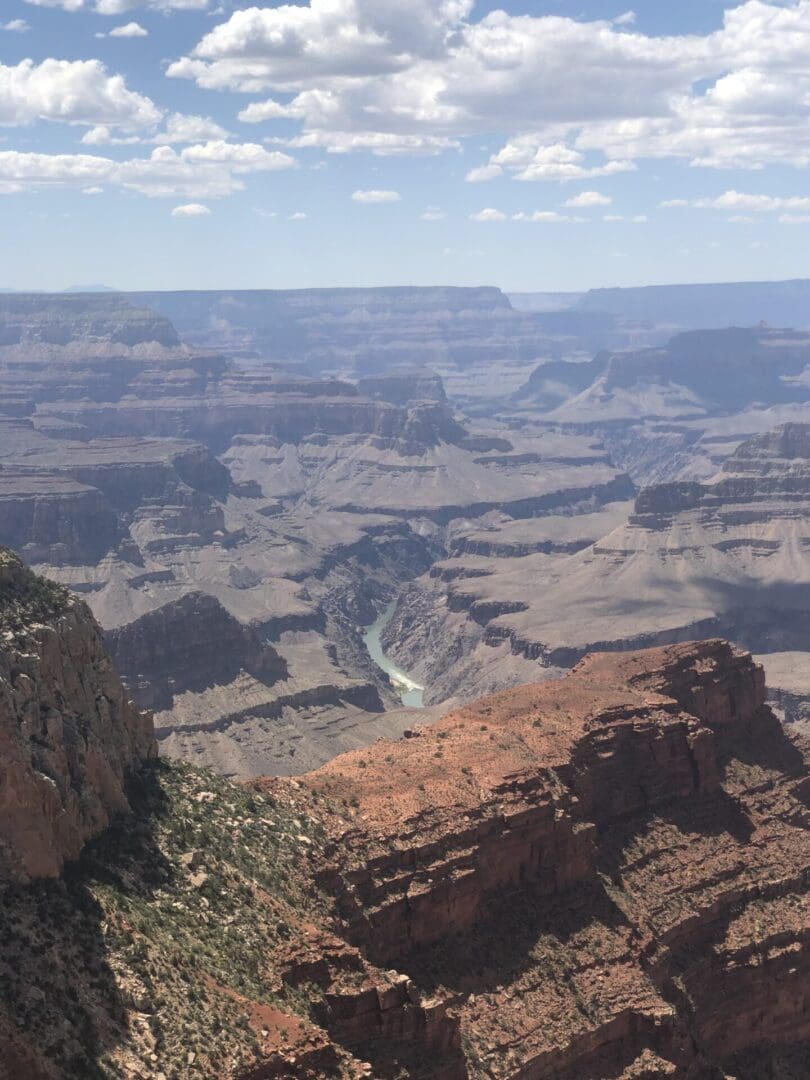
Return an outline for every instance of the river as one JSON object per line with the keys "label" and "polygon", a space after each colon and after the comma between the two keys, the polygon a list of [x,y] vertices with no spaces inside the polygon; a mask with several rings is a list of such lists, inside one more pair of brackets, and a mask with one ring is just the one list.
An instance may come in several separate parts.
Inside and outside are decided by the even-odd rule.
{"label": "river", "polygon": [[405,672],[386,656],[381,646],[381,635],[394,613],[397,601],[393,600],[372,625],[368,627],[363,637],[364,642],[371,658],[388,676],[401,698],[403,705],[423,709],[424,688],[416,682]]}

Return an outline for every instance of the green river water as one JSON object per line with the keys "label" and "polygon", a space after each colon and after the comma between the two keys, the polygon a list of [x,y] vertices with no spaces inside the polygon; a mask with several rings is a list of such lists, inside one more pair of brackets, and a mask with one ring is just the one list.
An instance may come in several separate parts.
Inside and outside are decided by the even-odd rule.
{"label": "green river water", "polygon": [[423,707],[424,688],[413,680],[410,676],[386,656],[381,645],[381,634],[393,615],[396,607],[396,600],[393,600],[372,625],[366,629],[363,639],[370,656],[374,661],[388,676],[399,694],[404,705],[419,708]]}

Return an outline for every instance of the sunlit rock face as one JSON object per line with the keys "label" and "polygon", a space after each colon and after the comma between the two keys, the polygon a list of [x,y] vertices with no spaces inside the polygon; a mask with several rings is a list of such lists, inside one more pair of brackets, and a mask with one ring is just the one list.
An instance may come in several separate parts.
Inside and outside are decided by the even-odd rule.
{"label": "sunlit rock face", "polygon": [[101,631],[86,606],[50,582],[35,576],[4,548],[0,552],[0,864],[0,878],[22,880],[58,874],[66,861],[76,859],[86,841],[100,832],[116,814],[128,811],[125,776],[155,752],[151,717],[133,708],[104,648]]}

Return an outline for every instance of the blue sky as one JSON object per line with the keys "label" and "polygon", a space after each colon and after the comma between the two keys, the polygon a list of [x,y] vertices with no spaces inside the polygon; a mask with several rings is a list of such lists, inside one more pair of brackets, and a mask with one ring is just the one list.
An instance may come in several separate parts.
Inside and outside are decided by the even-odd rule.
{"label": "blue sky", "polygon": [[607,0],[498,4],[464,0],[322,0],[292,6],[193,0],[0,0],[0,287],[56,289],[96,281],[122,288],[296,287],[401,284],[496,284],[510,290],[576,290],[605,285],[810,276],[810,0],[636,2],[631,9]]}

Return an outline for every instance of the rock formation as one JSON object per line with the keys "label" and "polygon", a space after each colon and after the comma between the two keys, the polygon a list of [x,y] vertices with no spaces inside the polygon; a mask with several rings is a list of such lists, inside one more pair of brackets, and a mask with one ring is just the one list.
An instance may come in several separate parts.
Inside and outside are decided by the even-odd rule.
{"label": "rock formation", "polygon": [[[594,516],[589,542],[585,516],[569,519],[567,535],[538,519],[516,528],[493,522],[491,529],[462,535],[451,546],[451,557],[439,563],[405,595],[389,643],[392,654],[407,665],[421,653],[438,655],[429,642],[440,634],[469,635],[462,657],[443,656],[444,669],[434,686],[446,696],[474,696],[478,687],[465,685],[473,661],[484,676],[489,652],[502,666],[492,687],[531,677],[526,663],[536,665],[548,675],[572,666],[587,652],[597,649],[624,650],[720,634],[757,653],[768,671],[770,655],[778,669],[780,654],[806,654],[810,646],[810,626],[806,617],[808,580],[807,500],[810,495],[810,425],[789,424],[743,442],[709,483],[675,482],[643,489],[626,519],[623,508],[612,524],[605,514]],[[416,661],[415,673],[430,683]],[[575,543],[565,550],[566,536]]]}
{"label": "rock formation", "polygon": [[128,790],[136,818],[119,822],[90,845],[62,883],[4,890],[6,933],[0,934],[0,1026],[6,1045],[0,1076],[20,1067],[37,1080],[159,1076],[360,1080],[626,1080],[670,1076],[694,1080],[800,1074],[810,1046],[807,889],[810,842],[806,746],[791,741],[764,702],[764,673],[749,657],[719,640],[633,653],[587,656],[567,678],[508,691],[447,715],[436,724],[340,757],[307,776],[237,785],[184,766],[154,761]]}
{"label": "rock formation", "polygon": [[0,862],[0,879],[22,880],[58,874],[66,861],[76,859],[86,841],[100,832],[116,814],[129,809],[124,785],[127,772],[154,753],[151,719],[132,707],[104,649],[100,630],[86,606],[55,585],[35,576],[8,550],[0,549]]}
{"label": "rock formation", "polygon": [[588,311],[541,313],[515,310],[505,295],[497,288],[404,288],[224,291],[216,292],[146,292],[126,294],[133,304],[145,306],[170,319],[184,339],[204,346],[254,352],[265,360],[303,363],[310,369],[333,369],[352,364],[357,375],[383,372],[402,365],[450,365],[461,368],[525,364],[546,353],[559,354],[574,346],[597,348],[628,340],[610,315]]}
{"label": "rock formation", "polygon": [[623,319],[644,321],[685,329],[722,328],[730,326],[746,326],[763,321],[778,326],[790,326],[808,329],[808,301],[810,297],[810,282],[806,279],[781,281],[749,282],[651,286],[631,288],[610,288],[594,289],[575,300],[572,305],[575,311],[608,313]]}
{"label": "rock formation", "polygon": [[[491,362],[501,332],[521,365],[533,365],[542,337],[496,290],[409,290],[379,293],[201,295],[161,299],[206,324],[211,303],[280,349],[290,326],[316,357],[307,368],[245,357],[227,334],[228,354],[182,343],[166,318],[119,296],[11,296],[0,307],[0,324],[8,344],[0,346],[0,389],[9,390],[0,418],[0,540],[85,597],[113,643],[122,672],[138,703],[155,707],[157,736],[173,752],[239,775],[304,771],[351,747],[409,726],[394,691],[362,647],[361,632],[402,588],[447,551],[460,523],[502,514],[513,520],[594,508],[633,496],[633,486],[592,438],[457,417],[438,374],[424,367],[390,366],[385,340],[427,356],[438,337],[451,349],[456,329]],[[380,350],[377,364],[351,366],[352,379],[320,371],[319,350],[355,347]]]}

